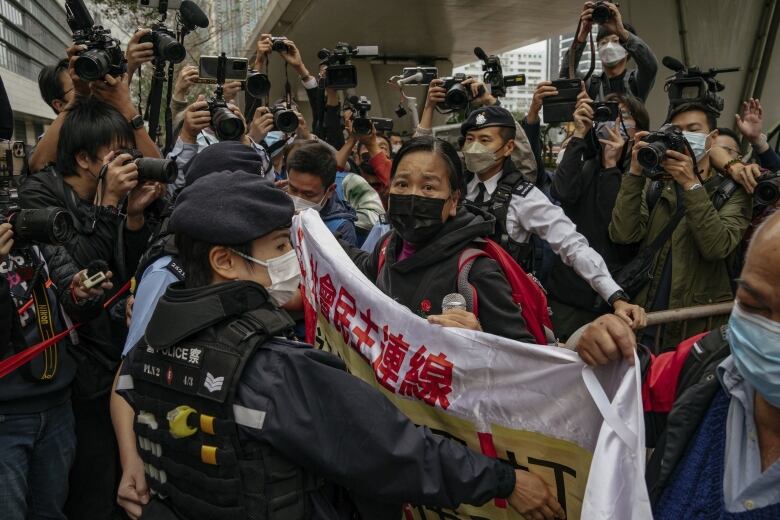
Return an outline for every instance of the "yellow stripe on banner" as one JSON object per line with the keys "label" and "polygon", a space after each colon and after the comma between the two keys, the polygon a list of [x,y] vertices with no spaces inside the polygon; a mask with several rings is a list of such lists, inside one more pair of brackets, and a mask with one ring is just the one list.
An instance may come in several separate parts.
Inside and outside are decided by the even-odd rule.
{"label": "yellow stripe on banner", "polygon": [[202,445],[201,448],[201,459],[203,463],[213,465],[217,465],[216,454],[218,448],[214,446]]}
{"label": "yellow stripe on banner", "polygon": [[214,429],[214,425],[215,417],[202,414],[200,416],[200,427],[201,431],[210,435],[215,435]]}

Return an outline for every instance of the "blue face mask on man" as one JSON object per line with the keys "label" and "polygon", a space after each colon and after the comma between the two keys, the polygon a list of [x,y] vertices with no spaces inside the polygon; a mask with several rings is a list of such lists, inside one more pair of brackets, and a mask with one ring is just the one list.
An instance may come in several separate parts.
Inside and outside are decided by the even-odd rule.
{"label": "blue face mask on man", "polygon": [[747,312],[737,301],[731,314],[728,326],[728,340],[736,367],[748,383],[772,406],[780,408],[780,323],[771,320],[762,316]]}
{"label": "blue face mask on man", "polygon": [[695,156],[695,159],[697,163],[703,159],[709,151],[706,147],[706,141],[709,134],[707,134],[696,132],[682,131],[683,135],[688,142]]}

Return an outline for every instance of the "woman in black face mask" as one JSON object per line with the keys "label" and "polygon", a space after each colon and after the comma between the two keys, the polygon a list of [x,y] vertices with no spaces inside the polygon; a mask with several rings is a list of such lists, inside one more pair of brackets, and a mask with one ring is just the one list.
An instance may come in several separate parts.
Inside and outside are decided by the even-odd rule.
{"label": "woman in black face mask", "polygon": [[382,238],[373,252],[367,253],[342,243],[357,266],[381,290],[429,322],[445,326],[479,330],[521,341],[534,342],[534,337],[527,331],[518,307],[512,300],[511,288],[499,266],[489,258],[478,258],[468,274],[468,281],[477,291],[480,319],[466,310],[452,310],[442,314],[442,300],[447,294],[458,293],[458,260],[464,250],[477,247],[479,241],[491,235],[494,225],[493,217],[487,214],[475,214],[460,206],[461,196],[464,191],[462,165],[455,149],[447,142],[425,136],[412,139],[399,150],[393,161],[388,200],[388,217],[394,231]]}

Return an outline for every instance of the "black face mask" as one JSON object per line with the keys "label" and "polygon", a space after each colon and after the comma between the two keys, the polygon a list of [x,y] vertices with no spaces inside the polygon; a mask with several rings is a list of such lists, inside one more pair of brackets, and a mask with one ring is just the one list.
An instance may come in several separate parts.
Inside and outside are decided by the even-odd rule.
{"label": "black face mask", "polygon": [[444,224],[442,220],[442,212],[447,199],[434,198],[411,195],[390,194],[388,217],[391,224],[403,240],[415,244],[423,243],[431,239],[438,234]]}

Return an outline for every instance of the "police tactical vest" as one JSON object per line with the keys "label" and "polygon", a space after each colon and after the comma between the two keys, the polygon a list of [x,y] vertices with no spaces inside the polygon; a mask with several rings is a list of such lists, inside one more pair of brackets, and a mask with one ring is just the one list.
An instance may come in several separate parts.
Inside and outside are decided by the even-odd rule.
{"label": "police tactical vest", "polygon": [[246,363],[267,339],[295,325],[287,313],[267,304],[260,308],[215,326],[217,341],[200,341],[197,334],[165,348],[154,349],[145,341],[138,344],[129,358],[132,381],[131,393],[136,414],[134,427],[140,456],[143,460],[147,481],[153,494],[185,520],[220,519],[294,520],[307,518],[305,494],[318,486],[314,479],[284,458],[268,444],[239,437],[239,427],[262,430],[266,412],[243,407],[235,402],[237,386]]}
{"label": "police tactical vest", "polygon": [[512,198],[515,195],[525,198],[535,186],[531,183],[525,180],[519,170],[514,170],[510,172],[503,173],[491,198],[480,205],[472,201],[467,201],[466,205],[492,214],[496,220],[494,233],[490,238],[497,243],[510,254],[515,261],[528,273],[532,273],[534,269],[534,254],[532,240],[533,235],[529,233],[529,238],[523,242],[518,242],[512,239],[507,230],[507,218]]}

